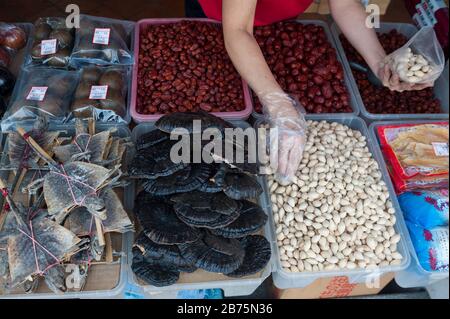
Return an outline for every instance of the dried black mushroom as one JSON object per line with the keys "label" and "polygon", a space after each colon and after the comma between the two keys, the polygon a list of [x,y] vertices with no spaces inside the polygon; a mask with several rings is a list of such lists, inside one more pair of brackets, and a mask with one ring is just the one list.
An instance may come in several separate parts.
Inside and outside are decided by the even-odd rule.
{"label": "dried black mushroom", "polygon": [[225,177],[224,185],[223,190],[226,195],[236,200],[239,200],[249,198],[255,198],[259,196],[263,191],[261,186],[255,178],[251,176],[244,173],[227,173]]}
{"label": "dried black mushroom", "polygon": [[153,179],[164,176],[168,176],[188,166],[188,164],[183,162],[175,163],[170,158],[170,148],[172,145],[172,141],[166,141],[159,144],[157,148],[147,148],[142,150],[136,154],[129,167],[129,173],[131,177]]}
{"label": "dried black mushroom", "polygon": [[193,227],[213,229],[217,229],[229,225],[239,217],[239,210],[237,210],[231,214],[227,215],[216,212],[209,209],[193,209],[189,206],[181,203],[175,203],[174,208],[178,217],[184,222],[189,225]]}
{"label": "dried black mushroom", "polygon": [[240,216],[235,221],[228,225],[221,228],[216,229],[212,230],[213,233],[227,238],[241,238],[254,233],[260,230],[266,223],[268,218],[260,206],[249,201],[245,200],[240,202],[244,205],[240,211]]}
{"label": "dried black mushroom", "polygon": [[206,193],[196,191],[189,193],[178,194],[171,197],[171,200],[175,203],[181,203],[189,206],[194,209],[200,210],[204,210],[208,209],[215,212],[226,215],[230,215],[234,213],[239,207],[238,203],[234,200],[228,197],[222,193]]}
{"label": "dried black mushroom", "polygon": [[137,197],[134,212],[142,227],[144,232],[148,238],[157,243],[169,245],[187,243],[195,241],[200,237],[200,231],[185,224],[178,218],[172,206],[166,203],[154,199],[145,192],[141,192]]}
{"label": "dried black mushroom", "polygon": [[[207,129],[214,128],[218,129],[222,131],[226,128],[232,128],[233,126],[229,123],[220,118],[214,116],[206,112],[191,112],[185,113],[179,112],[166,115],[160,118],[154,125],[160,130],[167,133],[171,133],[174,129],[178,128],[182,128],[186,130],[189,134],[196,133],[200,133]],[[199,124],[202,124],[197,129],[195,121],[200,121]]]}
{"label": "dried black mushroom", "polygon": [[168,176],[162,177],[144,182],[143,186],[146,191],[151,194],[161,196],[170,195],[178,193],[183,193],[192,191],[198,188],[207,181],[210,173],[210,169],[208,165],[204,164],[192,164]]}
{"label": "dried black mushroom", "polygon": [[221,238],[205,232],[202,238],[192,243],[179,245],[182,256],[197,267],[210,272],[223,273],[230,273],[239,268],[243,261],[245,252],[238,240]]}
{"label": "dried black mushroom", "polygon": [[245,256],[241,265],[235,270],[226,274],[227,276],[232,277],[242,277],[251,275],[257,273],[266,267],[271,257],[271,249],[270,244],[264,236],[256,235],[250,235],[239,240],[241,245],[245,251]]}
{"label": "dried black mushroom", "polygon": [[158,287],[162,287],[167,286],[174,284],[178,281],[180,273],[177,269],[166,264],[165,265],[156,263],[153,263],[146,258],[142,255],[139,249],[135,248],[133,250],[133,258],[132,269],[134,273],[138,278],[142,280],[148,284]]}
{"label": "dried black mushroom", "polygon": [[138,151],[147,148],[152,147],[162,142],[167,141],[170,137],[171,136],[167,133],[163,132],[159,130],[153,130],[149,132],[144,134],[138,138],[136,144],[136,148]]}
{"label": "dried black mushroom", "polygon": [[166,245],[158,244],[150,240],[144,233],[140,233],[136,239],[134,245],[134,247],[139,249],[144,257],[153,262],[157,262],[161,264],[168,264],[178,268],[179,271],[183,271],[190,272],[195,270],[197,268],[192,264],[190,263],[182,257],[177,245]]}

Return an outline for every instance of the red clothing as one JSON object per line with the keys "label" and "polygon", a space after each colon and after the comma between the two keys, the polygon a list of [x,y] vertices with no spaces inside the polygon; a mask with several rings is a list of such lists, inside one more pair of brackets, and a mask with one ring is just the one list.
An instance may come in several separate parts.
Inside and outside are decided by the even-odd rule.
{"label": "red clothing", "polygon": [[[297,17],[298,14],[302,13],[312,4],[313,0],[258,0],[256,10],[254,22],[255,26],[265,25],[284,20]],[[222,0],[198,0],[201,5],[206,16],[212,19],[222,21]],[[246,1],[248,0],[241,0]]]}

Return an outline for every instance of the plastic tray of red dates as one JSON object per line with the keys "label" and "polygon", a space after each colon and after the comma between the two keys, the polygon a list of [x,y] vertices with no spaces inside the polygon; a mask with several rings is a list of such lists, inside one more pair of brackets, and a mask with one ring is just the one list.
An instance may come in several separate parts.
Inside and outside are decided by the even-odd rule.
{"label": "plastic tray of red dates", "polygon": [[135,63],[133,77],[131,107],[131,114],[135,122],[148,122],[155,121],[164,114],[175,112],[197,111],[202,110],[229,120],[245,120],[251,115],[252,106],[248,87],[235,69],[225,50],[222,29],[219,22],[208,19],[146,19],[138,22],[135,31]]}
{"label": "plastic tray of red dates", "polygon": [[[332,32],[341,55],[345,61],[346,72],[351,77],[352,87],[358,103],[361,107],[361,115],[369,122],[384,120],[419,119],[448,119],[449,104],[448,103],[448,66],[441,76],[435,83],[434,88],[429,88],[419,91],[394,92],[386,88],[377,88],[370,84],[367,78],[367,75],[361,72],[351,70],[347,61],[353,61],[366,65],[363,59],[342,34],[336,24],[332,24]],[[381,43],[388,54],[403,46],[418,30],[414,25],[401,23],[381,23],[380,27],[377,31]]]}
{"label": "plastic tray of red dates", "polygon": [[[307,113],[327,114],[334,113],[343,113],[357,116],[359,112],[359,106],[353,94],[349,76],[344,72],[343,61],[339,55],[329,27],[325,22],[316,20],[292,20],[256,28],[254,33],[259,45],[270,68],[278,82],[287,93],[296,98],[305,109]],[[262,107],[255,94],[253,100],[255,112],[253,114],[256,118],[261,117]]]}

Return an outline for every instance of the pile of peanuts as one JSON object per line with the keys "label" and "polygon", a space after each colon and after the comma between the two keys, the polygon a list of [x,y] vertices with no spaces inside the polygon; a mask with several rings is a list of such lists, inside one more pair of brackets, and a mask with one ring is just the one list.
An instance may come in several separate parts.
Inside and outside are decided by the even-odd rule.
{"label": "pile of peanuts", "polygon": [[362,268],[371,269],[383,266],[400,264],[403,257],[396,249],[400,239],[394,228],[396,222],[395,211],[389,198],[388,190],[383,180],[378,164],[373,158],[367,146],[366,138],[359,132],[336,122],[329,123],[324,121],[308,121],[308,135],[303,158],[293,183],[288,186],[282,186],[275,181],[273,175],[268,176],[268,180],[273,216],[276,227],[276,235],[282,266],[285,271],[296,272]]}
{"label": "pile of peanuts", "polygon": [[396,57],[394,62],[396,67],[397,72],[402,80],[411,83],[415,83],[423,80],[432,70],[432,68],[429,63],[422,55],[418,54],[413,54],[411,48],[407,48],[405,54],[400,56]]}

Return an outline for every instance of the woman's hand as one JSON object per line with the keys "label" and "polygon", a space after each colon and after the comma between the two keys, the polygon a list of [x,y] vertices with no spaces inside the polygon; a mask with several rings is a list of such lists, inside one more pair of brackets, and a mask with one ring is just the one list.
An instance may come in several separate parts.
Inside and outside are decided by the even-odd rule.
{"label": "woman's hand", "polygon": [[426,88],[435,86],[433,82],[420,84],[413,83],[409,83],[402,81],[397,73],[392,71],[390,67],[387,63],[380,63],[380,65],[376,73],[376,74],[382,82],[384,86],[389,88],[390,90],[399,92],[408,91],[418,90],[422,90]]}
{"label": "woman's hand", "polygon": [[260,97],[265,116],[269,119],[271,128],[270,133],[270,165],[275,172],[276,170],[275,178],[281,184],[285,185],[290,184],[295,176],[303,155],[306,139],[306,122],[299,108],[294,100],[284,93],[269,93]]}

